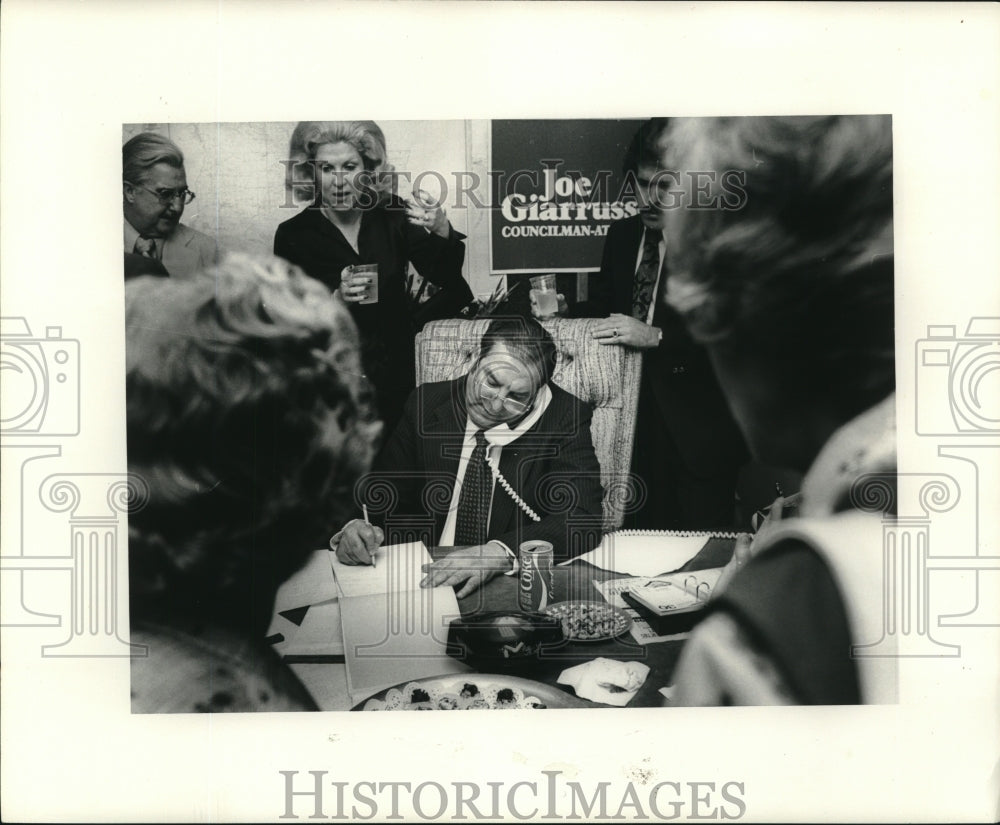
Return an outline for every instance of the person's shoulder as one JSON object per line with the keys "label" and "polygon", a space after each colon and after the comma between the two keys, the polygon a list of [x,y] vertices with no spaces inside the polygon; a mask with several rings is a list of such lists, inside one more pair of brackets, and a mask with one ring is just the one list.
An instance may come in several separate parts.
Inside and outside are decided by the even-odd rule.
{"label": "person's shoulder", "polygon": [[615,221],[610,224],[608,231],[608,239],[613,237],[617,239],[631,235],[641,234],[642,229],[641,216],[637,214],[632,216]]}
{"label": "person's shoulder", "polygon": [[569,413],[591,415],[591,406],[574,394],[558,386],[555,382],[550,382],[549,386],[552,397],[548,411],[560,415]]}
{"label": "person's shoulder", "polygon": [[314,223],[316,216],[320,213],[316,209],[306,208],[302,209],[292,216],[278,224],[276,231],[280,233],[302,229]]}
{"label": "person's shoulder", "polygon": [[450,401],[457,399],[464,382],[464,377],[447,381],[425,382],[420,384],[411,390],[405,405],[406,409],[414,413],[423,416],[428,412],[439,409]]}
{"label": "person's shoulder", "polygon": [[223,628],[207,627],[196,631],[138,621],[132,628],[132,639],[148,648],[150,656],[133,658],[131,672],[131,708],[136,713],[311,711],[319,708],[298,679],[273,651]]}
{"label": "person's shoulder", "polygon": [[423,405],[436,405],[445,399],[452,397],[457,389],[461,387],[464,381],[464,376],[459,378],[451,380],[422,383],[412,391],[411,396],[418,398]]}
{"label": "person's shoulder", "polygon": [[186,246],[215,246],[215,240],[208,235],[186,224],[179,223],[176,227],[173,233],[169,236],[172,241],[180,243]]}

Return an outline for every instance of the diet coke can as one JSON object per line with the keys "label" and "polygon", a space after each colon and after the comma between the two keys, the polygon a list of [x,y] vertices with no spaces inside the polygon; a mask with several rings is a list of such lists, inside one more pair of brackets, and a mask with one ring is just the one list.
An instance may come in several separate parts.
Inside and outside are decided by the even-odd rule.
{"label": "diet coke can", "polygon": [[520,544],[519,560],[520,568],[519,604],[522,611],[531,612],[543,609],[553,600],[553,546],[549,541],[535,540]]}

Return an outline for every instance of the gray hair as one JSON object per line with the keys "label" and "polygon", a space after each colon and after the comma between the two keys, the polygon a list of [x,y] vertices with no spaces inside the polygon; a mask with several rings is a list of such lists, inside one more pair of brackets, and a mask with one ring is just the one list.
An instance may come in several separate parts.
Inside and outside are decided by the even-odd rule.
{"label": "gray hair", "polygon": [[176,168],[183,168],[184,162],[183,154],[178,146],[167,137],[151,132],[144,132],[133,137],[122,146],[122,160],[123,182],[142,183],[149,169],[159,163],[165,163]]}
{"label": "gray hair", "polygon": [[676,169],[683,181],[693,172],[718,174],[713,184],[717,194],[722,173],[737,173],[746,198],[735,208],[692,209],[689,205],[673,210],[668,218],[670,271],[667,300],[683,317],[694,338],[706,344],[735,352],[786,372],[797,393],[816,395],[844,414],[856,413],[886,396],[894,387],[894,266],[892,236],[892,136],[889,116],[692,118],[673,120],[662,142],[664,168]]}
{"label": "gray hair", "polygon": [[368,467],[377,430],[361,375],[357,334],[347,309],[325,287],[282,259],[230,254],[219,266],[192,280],[140,277],[126,283],[126,369],[128,462],[130,471],[144,478],[149,491],[145,506],[129,516],[130,581],[134,610],[173,609],[246,613],[248,593],[258,594],[257,605],[268,608],[277,586],[349,515],[354,483]]}

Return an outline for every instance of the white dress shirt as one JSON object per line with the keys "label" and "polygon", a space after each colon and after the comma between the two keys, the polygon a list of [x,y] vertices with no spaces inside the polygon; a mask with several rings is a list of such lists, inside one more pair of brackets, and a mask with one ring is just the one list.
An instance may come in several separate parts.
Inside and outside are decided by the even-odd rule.
{"label": "white dress shirt", "polygon": [[[539,391],[531,412],[526,416],[512,429],[506,422],[484,431],[484,437],[488,443],[487,456],[495,466],[499,466],[500,457],[503,447],[514,442],[537,422],[547,408],[552,398],[551,390],[547,384]],[[461,455],[459,459],[453,495],[440,540],[440,546],[454,546],[459,501],[462,483],[470,459],[475,446],[475,434],[480,428],[467,418]],[[491,488],[490,517],[492,516],[493,493],[496,489],[495,482]]]}

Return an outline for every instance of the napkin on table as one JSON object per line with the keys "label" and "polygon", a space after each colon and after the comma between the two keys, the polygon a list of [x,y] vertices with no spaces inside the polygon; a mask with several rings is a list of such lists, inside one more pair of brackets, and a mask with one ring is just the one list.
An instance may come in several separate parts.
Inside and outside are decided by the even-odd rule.
{"label": "napkin on table", "polygon": [[557,683],[571,685],[579,697],[593,701],[618,706],[625,706],[635,695],[646,679],[650,669],[645,663],[633,661],[617,661],[601,657],[564,670],[558,678]]}

